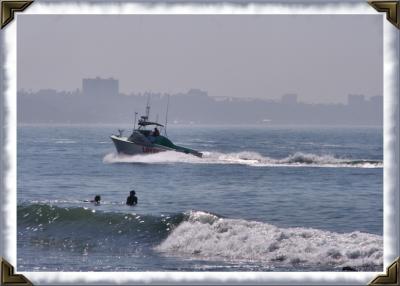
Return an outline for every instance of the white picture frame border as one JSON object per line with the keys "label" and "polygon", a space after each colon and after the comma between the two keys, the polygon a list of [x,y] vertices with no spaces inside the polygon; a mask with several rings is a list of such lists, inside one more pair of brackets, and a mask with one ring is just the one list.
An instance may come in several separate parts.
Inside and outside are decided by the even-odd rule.
{"label": "white picture frame border", "polygon": [[[17,219],[16,215],[17,201],[17,118],[17,32],[18,18],[25,15],[40,14],[61,14],[65,15],[82,14],[177,14],[285,14],[311,15],[320,14],[378,14],[367,2],[290,4],[266,3],[245,4],[223,3],[190,4],[178,3],[153,3],[149,4],[133,3],[90,3],[42,2],[36,1],[7,26],[3,33],[5,95],[2,110],[4,114],[4,146],[2,146],[2,176],[4,180],[1,204],[1,256],[17,268]],[[378,272],[20,272],[36,285],[51,284],[145,284],[190,284],[194,283],[209,284],[242,284],[305,285],[365,285],[378,275]],[[386,19],[385,14],[381,14],[383,23],[384,69],[384,165],[384,267],[383,272],[399,255],[399,129],[399,30]]]}

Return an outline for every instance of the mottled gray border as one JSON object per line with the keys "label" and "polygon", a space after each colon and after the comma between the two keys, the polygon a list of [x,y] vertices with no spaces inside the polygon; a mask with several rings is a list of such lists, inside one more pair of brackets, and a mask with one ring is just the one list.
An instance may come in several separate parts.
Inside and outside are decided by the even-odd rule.
{"label": "mottled gray border", "polygon": [[[318,285],[325,284],[334,285],[343,284],[362,285],[367,283],[366,278],[374,278],[377,273],[255,273],[164,273],[70,273],[44,273],[24,272],[23,274],[35,284],[71,284],[78,283],[93,284],[98,283],[141,284],[145,283],[158,284],[187,284],[191,283],[202,284],[243,284],[247,283],[256,284],[299,284]],[[400,79],[398,62],[400,58],[399,45],[399,32],[389,28],[386,19],[385,24],[385,36],[390,31],[391,58],[390,62],[385,60],[385,71],[390,72],[395,71],[395,78],[385,79],[384,120],[385,147],[384,176],[385,188],[384,201],[385,205],[384,212],[384,219],[385,267],[392,262],[399,253],[399,209],[400,205],[399,186],[399,164],[400,160],[399,139],[399,85]],[[16,255],[10,258],[10,249],[16,249],[15,245],[6,245],[6,232],[16,233],[15,229],[11,230],[6,230],[10,218],[16,219],[15,206],[12,210],[6,209],[6,197],[12,190],[5,192],[5,175],[10,169],[15,159],[5,160],[5,144],[14,138],[5,138],[4,136],[13,137],[15,132],[8,133],[4,132],[8,118],[4,100],[6,83],[4,70],[5,56],[4,32],[0,32],[1,36],[0,42],[2,55],[1,56],[1,113],[1,181],[0,203],[1,213],[0,255],[12,262],[16,263]],[[304,1],[286,1],[226,1],[222,2],[208,1],[167,1],[163,2],[155,1],[140,1],[144,3],[160,4],[186,3],[195,3],[198,8],[202,4],[218,3],[220,5],[229,5],[226,3],[235,3],[243,7],[249,3],[289,3],[304,4]],[[325,3],[348,4],[366,3],[365,1],[349,0],[345,1],[325,1]],[[61,1],[37,0],[34,2],[60,4],[67,2]],[[85,1],[92,3],[110,3],[106,1]],[[321,3],[321,1],[310,1],[306,4]],[[27,10],[34,9],[35,3]],[[124,1],[112,1],[119,3],[127,3]],[[390,250],[386,250],[386,245],[390,245]]]}
{"label": "mottled gray border", "polygon": [[5,56],[4,49],[3,33],[0,32],[0,232],[1,230],[0,237],[0,256],[2,256],[4,252],[4,242],[2,230],[4,229],[4,221],[6,216],[4,215],[2,205],[3,207],[4,198],[3,198],[5,190],[4,181],[3,177],[4,177],[3,167],[4,163],[4,148],[3,150],[4,142],[4,127],[5,129],[4,120],[4,102],[5,90],[4,86],[5,82],[4,77],[4,64],[3,66]]}

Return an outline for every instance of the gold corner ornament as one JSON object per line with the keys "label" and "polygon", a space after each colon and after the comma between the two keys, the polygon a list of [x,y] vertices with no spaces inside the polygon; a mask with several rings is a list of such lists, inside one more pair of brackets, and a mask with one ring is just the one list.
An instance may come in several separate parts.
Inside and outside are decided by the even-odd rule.
{"label": "gold corner ornament", "polygon": [[369,4],[375,9],[379,12],[385,12],[386,14],[386,19],[391,23],[397,27],[399,30],[400,28],[400,2],[398,1],[387,1],[379,0],[377,1],[368,1]]}
{"label": "gold corner ornament", "polygon": [[398,257],[392,264],[387,267],[387,269],[386,274],[379,275],[371,281],[368,285],[371,286],[400,286],[400,257]]}
{"label": "gold corner ornament", "polygon": [[33,284],[24,276],[20,274],[14,274],[14,267],[3,258],[1,258],[1,274],[0,272],[1,280],[1,285],[8,286],[12,286],[16,285],[23,286],[32,286]]}
{"label": "gold corner ornament", "polygon": [[14,13],[17,12],[21,12],[25,10],[33,1],[1,1],[1,29],[2,29],[14,19]]}

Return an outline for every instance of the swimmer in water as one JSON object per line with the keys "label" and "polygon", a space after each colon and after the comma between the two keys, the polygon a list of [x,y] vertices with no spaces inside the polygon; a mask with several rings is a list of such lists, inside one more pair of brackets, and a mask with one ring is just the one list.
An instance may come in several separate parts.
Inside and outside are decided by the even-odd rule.
{"label": "swimmer in water", "polygon": [[96,205],[100,205],[101,196],[100,195],[96,195],[93,201],[90,202],[92,202]]}
{"label": "swimmer in water", "polygon": [[100,195],[96,195],[93,200],[87,201],[89,200],[84,200],[84,202],[90,202],[95,204],[96,205],[100,205],[101,197]]}
{"label": "swimmer in water", "polygon": [[133,189],[131,192],[130,190],[130,195],[127,197],[126,204],[130,206],[133,206],[137,204],[138,200],[136,196],[135,197],[135,192]]}

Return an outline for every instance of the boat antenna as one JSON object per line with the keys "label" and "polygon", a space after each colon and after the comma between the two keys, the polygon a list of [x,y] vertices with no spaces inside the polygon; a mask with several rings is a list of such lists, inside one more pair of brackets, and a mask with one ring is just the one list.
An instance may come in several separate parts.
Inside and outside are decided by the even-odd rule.
{"label": "boat antenna", "polygon": [[167,105],[166,114],[165,122],[164,131],[166,137],[167,135],[167,126],[168,118],[169,104],[170,96],[168,93],[167,101]]}
{"label": "boat antenna", "polygon": [[150,107],[150,95],[147,100],[146,110],[146,114],[147,120],[149,119]]}
{"label": "boat antenna", "polygon": [[134,131],[136,129],[136,125],[137,117],[138,112],[135,112],[134,117]]}

